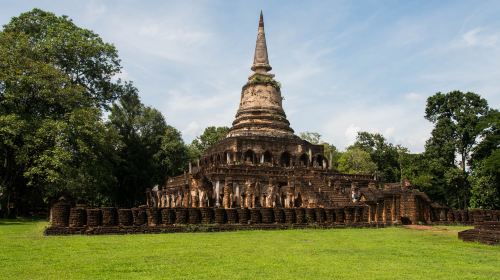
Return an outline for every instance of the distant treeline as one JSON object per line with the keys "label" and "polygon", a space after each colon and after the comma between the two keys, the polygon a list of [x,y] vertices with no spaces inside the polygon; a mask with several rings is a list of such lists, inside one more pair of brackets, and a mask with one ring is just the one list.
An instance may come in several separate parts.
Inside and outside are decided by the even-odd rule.
{"label": "distant treeline", "polygon": [[[51,200],[64,195],[95,205],[111,205],[128,207],[144,202],[144,189],[163,183],[166,177],[181,174],[188,164],[227,133],[228,127],[210,127],[189,145],[185,144],[179,131],[167,123],[159,111],[141,103],[137,90],[130,81],[115,79],[121,71],[120,61],[115,46],[105,42],[94,32],[77,26],[67,17],[36,9],[11,19],[0,33],[0,215],[24,215],[35,209],[46,209]],[[332,167],[343,172],[373,173],[383,182],[392,182],[407,178],[415,185],[435,199],[456,207],[473,207],[500,208],[500,162],[500,117],[498,111],[488,107],[488,103],[477,94],[456,91],[445,94],[438,93],[427,100],[426,118],[435,125],[424,154],[411,154],[404,147],[391,145],[379,134],[359,133],[356,143],[343,152],[337,151],[334,146],[324,143],[326,152]],[[305,133],[301,136],[312,142],[322,143],[319,134]]]}

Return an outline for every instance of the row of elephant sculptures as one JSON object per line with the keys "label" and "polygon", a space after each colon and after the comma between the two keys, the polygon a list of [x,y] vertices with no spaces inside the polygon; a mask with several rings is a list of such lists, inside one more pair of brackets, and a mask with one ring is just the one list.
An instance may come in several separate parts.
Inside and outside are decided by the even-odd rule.
{"label": "row of elephant sculptures", "polygon": [[[235,207],[250,208],[265,207],[269,208],[278,207],[288,208],[299,207],[309,208],[313,207],[322,206],[317,194],[311,187],[311,183],[303,180],[299,182],[293,181],[289,181],[286,183],[279,183],[271,178],[267,183],[262,183],[258,180],[254,179],[248,179],[241,183],[227,180],[223,183],[217,180],[213,184],[206,180],[202,180],[191,178],[190,183],[181,187],[171,188],[155,188],[146,192],[148,206],[167,208],[180,207],[218,207],[231,208]],[[351,183],[351,190],[353,201],[357,199],[359,191],[356,183]],[[346,191],[340,189],[340,182],[333,189],[343,194],[348,195]]]}

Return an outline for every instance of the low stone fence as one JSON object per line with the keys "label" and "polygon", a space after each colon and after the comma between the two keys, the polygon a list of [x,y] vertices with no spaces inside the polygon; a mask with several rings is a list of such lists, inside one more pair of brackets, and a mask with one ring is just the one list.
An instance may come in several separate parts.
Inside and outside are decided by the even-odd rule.
{"label": "low stone fence", "polygon": [[473,224],[480,223],[486,221],[500,221],[500,210],[483,210],[479,209],[463,210],[458,210],[452,209],[443,208],[434,210],[434,218],[432,221],[433,224],[450,224],[454,223],[461,224]]}
{"label": "low stone fence", "polygon": [[462,231],[458,233],[458,237],[464,241],[473,242],[479,242],[487,244],[492,245],[500,244],[500,221],[485,221],[475,224],[474,229]]}
{"label": "low stone fence", "polygon": [[[65,201],[53,205],[51,226],[44,233],[48,235],[67,234],[117,234],[171,232],[198,231],[216,231],[254,229],[271,229],[304,228],[311,227],[318,228],[349,227],[381,227],[400,223],[400,221],[369,221],[368,214],[369,208],[363,205],[359,205],[331,208],[255,208],[251,209],[241,208],[158,208],[138,207],[130,209],[118,209],[113,207],[93,208],[70,207]],[[439,209],[439,213],[435,214],[438,218],[431,223],[438,224],[450,224],[454,223],[465,224],[479,223],[485,221],[500,221],[500,211],[486,210],[461,210]]]}
{"label": "low stone fence", "polygon": [[313,227],[318,228],[347,227],[369,227],[384,226],[381,224],[368,222],[366,212],[368,208],[364,206],[352,206],[333,208],[256,208],[252,209],[242,208],[155,208],[140,207],[129,209],[119,209],[111,207],[99,208],[70,208],[69,204],[60,203],[52,208],[52,225],[44,231],[46,235],[72,234],[116,234],[139,233],[175,232],[196,231],[219,231],[253,229],[280,229]]}

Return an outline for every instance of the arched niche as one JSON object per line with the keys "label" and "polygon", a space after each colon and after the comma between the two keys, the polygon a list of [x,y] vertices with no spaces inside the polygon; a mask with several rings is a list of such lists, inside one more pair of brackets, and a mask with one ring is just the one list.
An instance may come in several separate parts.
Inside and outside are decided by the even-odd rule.
{"label": "arched niche", "polygon": [[309,166],[309,158],[307,154],[305,153],[304,153],[300,156],[299,161],[299,165],[301,166],[305,166],[305,167]]}
{"label": "arched niche", "polygon": [[284,167],[288,167],[291,166],[291,154],[288,152],[286,151],[282,153],[280,157],[280,165]]}
{"label": "arched niche", "polygon": [[271,164],[272,162],[272,155],[269,151],[265,151],[262,156],[263,160],[263,163],[266,163]]}
{"label": "arched niche", "polygon": [[243,161],[247,163],[255,163],[256,155],[254,151],[249,149],[243,155]]}
{"label": "arched niche", "polygon": [[313,161],[313,166],[319,168],[323,168],[324,161],[324,157],[321,155],[319,154],[315,156],[313,160],[314,162]]}

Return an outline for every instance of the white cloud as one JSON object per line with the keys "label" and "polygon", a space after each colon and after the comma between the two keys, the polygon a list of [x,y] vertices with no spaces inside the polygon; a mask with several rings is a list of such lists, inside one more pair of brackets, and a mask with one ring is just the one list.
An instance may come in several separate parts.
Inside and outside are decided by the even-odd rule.
{"label": "white cloud", "polygon": [[422,95],[414,92],[410,92],[406,94],[405,93],[405,98],[410,101],[420,101],[424,99],[425,97]]}
{"label": "white cloud", "polygon": [[355,140],[358,132],[361,131],[361,128],[352,124],[350,124],[345,130],[344,134],[345,136],[345,141],[348,143],[353,143]]}
{"label": "white cloud", "polygon": [[381,133],[390,142],[394,144],[400,144],[408,148],[413,152],[422,152],[426,140],[430,135],[431,125],[420,116],[422,108],[419,106],[414,107],[392,106],[385,105],[381,106],[374,106],[373,104],[363,103],[354,104],[344,104],[341,109],[333,110],[340,113],[332,115],[330,119],[317,128],[319,133],[323,135],[325,140],[341,149],[345,149],[349,145],[353,144],[359,131],[365,131],[373,133]]}
{"label": "white cloud", "polygon": [[499,41],[500,40],[500,36],[497,32],[497,34],[488,34],[484,28],[479,27],[471,30],[470,30],[462,35],[462,39],[466,46],[471,46],[469,47],[478,46],[491,47],[496,45]]}
{"label": "white cloud", "polygon": [[187,126],[186,128],[185,128],[181,131],[183,136],[191,139],[201,134],[203,129],[197,121],[191,121]]}
{"label": "white cloud", "polygon": [[107,8],[105,4],[104,3],[100,1],[96,1],[92,0],[93,1],[89,1],[85,4],[83,16],[85,20],[91,23],[103,18],[107,12]]}
{"label": "white cloud", "polygon": [[395,128],[393,127],[388,127],[384,130],[383,135],[388,138],[393,138],[395,132]]}

